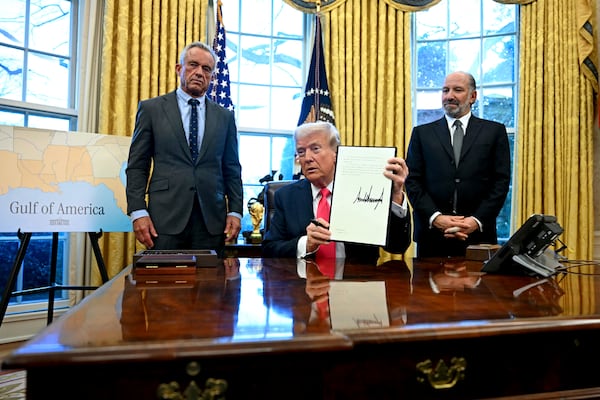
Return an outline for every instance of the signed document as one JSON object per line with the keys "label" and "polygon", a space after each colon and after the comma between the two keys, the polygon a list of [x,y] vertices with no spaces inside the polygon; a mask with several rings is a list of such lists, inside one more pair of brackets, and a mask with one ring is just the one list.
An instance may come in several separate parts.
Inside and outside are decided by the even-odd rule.
{"label": "signed document", "polygon": [[330,315],[332,330],[366,329],[388,327],[390,326],[386,296],[385,281],[369,281],[365,282],[347,281],[331,281],[329,293]]}
{"label": "signed document", "polygon": [[396,147],[374,147],[338,146],[334,183],[331,203],[330,228],[332,233],[331,240],[338,241],[351,242],[384,246],[386,242],[391,200],[392,181],[386,178],[383,174],[387,160],[396,156]]}

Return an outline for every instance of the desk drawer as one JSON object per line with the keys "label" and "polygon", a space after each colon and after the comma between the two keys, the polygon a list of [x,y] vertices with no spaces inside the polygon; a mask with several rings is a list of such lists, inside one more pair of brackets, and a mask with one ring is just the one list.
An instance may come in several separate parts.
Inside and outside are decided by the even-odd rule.
{"label": "desk drawer", "polygon": [[[334,382],[326,386],[325,398],[373,398],[464,399],[508,396],[596,387],[600,386],[600,379],[594,369],[586,366],[593,365],[600,356],[597,332],[576,332],[527,334],[508,334],[503,336],[420,342],[357,345],[352,354],[344,354],[333,370],[326,372],[325,382]],[[423,372],[427,361],[431,367],[430,373]]]}

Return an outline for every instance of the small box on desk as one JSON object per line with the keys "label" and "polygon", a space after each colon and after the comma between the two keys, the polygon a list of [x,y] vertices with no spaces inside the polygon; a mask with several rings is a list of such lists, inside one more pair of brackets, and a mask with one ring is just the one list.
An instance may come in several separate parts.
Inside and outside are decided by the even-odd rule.
{"label": "small box on desk", "polygon": [[197,262],[195,256],[190,254],[150,254],[139,257],[134,261],[133,270],[134,276],[136,277],[140,275],[195,275]]}
{"label": "small box on desk", "polygon": [[469,260],[478,261],[487,261],[499,250],[501,246],[497,244],[479,244],[475,245],[470,245],[467,247],[465,259]]}
{"label": "small box on desk", "polygon": [[133,267],[135,268],[140,259],[140,258],[149,256],[156,257],[178,256],[187,257],[191,256],[195,257],[195,263],[196,267],[216,267],[219,263],[218,256],[214,250],[145,250],[135,254],[133,257]]}

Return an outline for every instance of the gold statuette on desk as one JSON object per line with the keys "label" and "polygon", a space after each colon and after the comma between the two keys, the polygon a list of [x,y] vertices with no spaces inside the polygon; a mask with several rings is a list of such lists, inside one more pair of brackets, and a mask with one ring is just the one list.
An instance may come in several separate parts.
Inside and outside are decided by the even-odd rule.
{"label": "gold statuette on desk", "polygon": [[256,199],[254,198],[249,200],[248,205],[248,210],[252,220],[253,230],[247,239],[247,242],[251,244],[260,244],[262,241],[262,235],[260,231],[260,226],[263,218],[264,210],[264,206]]}

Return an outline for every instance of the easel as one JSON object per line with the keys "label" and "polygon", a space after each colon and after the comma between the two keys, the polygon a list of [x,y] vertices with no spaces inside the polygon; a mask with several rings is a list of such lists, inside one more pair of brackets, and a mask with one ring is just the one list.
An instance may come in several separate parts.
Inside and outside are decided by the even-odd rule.
{"label": "easel", "polygon": [[[2,323],[11,297],[15,296],[45,292],[48,291],[48,304],[47,325],[53,321],[55,292],[62,290],[92,290],[98,288],[95,286],[77,286],[61,285],[56,282],[58,247],[58,232],[52,232],[52,239],[51,257],[49,285],[42,287],[12,292],[17,278],[20,271],[23,260],[32,235],[31,231],[24,233],[19,230],[17,234],[20,241],[20,245],[8,279],[0,305],[0,327]],[[108,275],[106,269],[98,243],[98,239],[102,236],[102,231],[98,232],[88,232],[98,267],[103,283],[108,282]]]}

